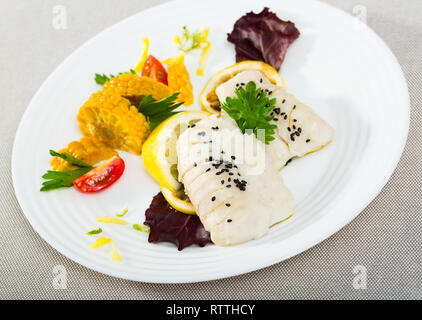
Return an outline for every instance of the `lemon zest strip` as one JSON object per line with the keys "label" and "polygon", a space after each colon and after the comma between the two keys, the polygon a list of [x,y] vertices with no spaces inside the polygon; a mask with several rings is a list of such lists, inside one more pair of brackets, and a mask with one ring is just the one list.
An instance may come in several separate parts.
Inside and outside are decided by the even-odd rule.
{"label": "lemon zest strip", "polygon": [[197,75],[202,76],[204,75],[204,71],[206,63],[208,59],[210,52],[211,42],[207,40],[203,43],[207,43],[206,44],[203,49],[200,57],[199,66],[197,70]]}
{"label": "lemon zest strip", "polygon": [[148,233],[150,232],[150,228],[147,226],[138,224],[134,224],[133,226],[133,230],[134,229],[141,232]]}
{"label": "lemon zest strip", "polygon": [[121,217],[123,217],[128,211],[128,204],[125,204],[125,205],[122,209],[117,212],[116,211],[116,216]]}
{"label": "lemon zest strip", "polygon": [[134,71],[138,73],[142,71],[144,65],[146,60],[147,60],[149,48],[149,39],[146,37],[145,36],[142,40],[143,44],[143,52],[141,58],[138,63],[134,69]]}
{"label": "lemon zest strip", "polygon": [[122,262],[122,259],[119,253],[117,245],[115,241],[113,240],[111,241],[112,251],[110,252],[110,256],[113,261]]}
{"label": "lemon zest strip", "polygon": [[112,217],[104,216],[103,217],[97,218],[96,221],[102,223],[108,223],[124,225],[128,224],[128,222],[122,219]]}
{"label": "lemon zest strip", "polygon": [[111,242],[112,240],[112,239],[104,237],[100,237],[102,238],[98,238],[95,242],[90,245],[90,249],[93,250],[102,247],[107,244]]}

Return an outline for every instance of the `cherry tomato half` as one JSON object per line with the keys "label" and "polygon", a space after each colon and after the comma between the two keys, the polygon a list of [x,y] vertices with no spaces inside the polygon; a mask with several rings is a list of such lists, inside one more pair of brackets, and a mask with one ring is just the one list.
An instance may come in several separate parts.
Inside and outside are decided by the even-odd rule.
{"label": "cherry tomato half", "polygon": [[116,156],[112,158],[73,181],[74,186],[81,192],[86,193],[98,192],[108,187],[120,178],[123,173],[125,168],[124,160]]}
{"label": "cherry tomato half", "polygon": [[159,82],[161,82],[166,85],[168,85],[167,74],[167,72],[159,60],[158,60],[153,56],[151,55],[150,54],[144,64],[142,72],[142,76],[145,76],[150,77]]}

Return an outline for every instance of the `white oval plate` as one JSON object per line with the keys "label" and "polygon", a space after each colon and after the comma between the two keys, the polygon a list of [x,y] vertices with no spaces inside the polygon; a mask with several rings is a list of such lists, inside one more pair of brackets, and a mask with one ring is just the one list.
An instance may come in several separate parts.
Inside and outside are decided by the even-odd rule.
{"label": "white oval plate", "polygon": [[137,281],[171,283],[202,281],[231,276],[255,270],[281,261],[306,250],[333,234],[357,216],[379,192],[391,175],[401,155],[407,136],[409,120],[409,97],[404,77],[396,59],[381,39],[370,29],[342,11],[315,1],[264,1],[282,19],[294,21],[302,34],[290,48],[281,70],[289,91],[311,106],[336,129],[334,142],[321,152],[294,161],[283,173],[286,185],[291,189],[295,198],[295,210],[293,218],[272,228],[267,237],[238,246],[226,248],[209,245],[203,248],[192,246],[180,252],[170,243],[151,244],[147,242],[147,235],[133,230],[130,226],[102,225],[105,235],[116,239],[124,262],[117,263],[110,261],[108,248],[91,251],[87,248],[96,239],[85,235],[86,231],[99,227],[96,218],[112,214],[128,202],[130,211],[125,218],[132,223],[143,223],[145,210],[160,188],[145,171],[140,157],[121,152],[127,166],[125,174],[114,186],[99,194],[83,195],[72,188],[44,193],[40,193],[41,176],[49,167],[49,149],[59,149],[81,136],[75,119],[78,109],[91,94],[100,89],[93,79],[95,73],[115,73],[128,70],[136,64],[141,52],[141,38],[148,35],[151,43],[150,52],[162,60],[177,53],[171,38],[186,25],[191,29],[201,26],[211,26],[212,53],[204,77],[197,77],[195,73],[200,52],[189,54],[186,59],[195,91],[196,101],[206,80],[218,70],[234,63],[234,47],[226,41],[226,33],[231,32],[234,22],[243,14],[250,11],[260,12],[263,8],[262,1],[205,1],[190,0],[171,2],[139,13],[106,30],[85,44],[62,63],[44,83],[32,100],[20,124],[14,146],[12,166],[14,184],[18,200],[27,218],[35,229],[50,245],[69,258],[89,268],[114,276]]}

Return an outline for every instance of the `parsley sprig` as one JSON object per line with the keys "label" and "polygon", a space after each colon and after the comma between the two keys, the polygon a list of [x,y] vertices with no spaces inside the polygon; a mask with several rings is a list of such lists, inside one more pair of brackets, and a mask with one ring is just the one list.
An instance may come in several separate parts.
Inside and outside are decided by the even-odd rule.
{"label": "parsley sprig", "polygon": [[73,181],[90,171],[94,168],[88,164],[66,153],[59,153],[53,150],[50,150],[50,155],[60,157],[74,166],[79,167],[73,170],[55,171],[49,170],[41,177],[46,180],[48,180],[43,182],[40,191],[47,191],[54,190],[60,188],[73,186]]}
{"label": "parsley sprig", "polygon": [[88,167],[93,168],[90,165],[74,157],[69,154],[65,153],[59,153],[53,150],[49,150],[50,155],[54,157],[55,156],[59,157],[70,163],[72,165],[80,167]]}
{"label": "parsley sprig", "polygon": [[179,50],[184,52],[186,53],[192,50],[196,49],[201,48],[201,44],[207,41],[207,40],[209,29],[200,28],[193,32],[189,31],[185,25],[183,28],[183,33],[181,38],[177,36],[177,41],[179,44]]}
{"label": "parsley sprig", "polygon": [[[273,116],[269,114],[273,109],[276,102],[276,98],[269,99],[266,92],[256,87],[256,85],[252,80],[246,84],[245,88],[241,87],[236,89],[234,98],[227,97],[225,102],[221,105],[221,109],[225,110],[229,116],[235,120],[242,133],[249,133],[253,132],[257,138],[266,144],[275,139],[274,137],[276,125],[269,123],[273,118]],[[259,129],[264,130],[265,134],[263,138],[259,133]]]}
{"label": "parsley sprig", "polygon": [[145,115],[150,126],[151,131],[163,121],[173,115],[179,112],[174,110],[184,103],[183,102],[177,103],[175,101],[180,93],[177,92],[164,99],[158,101],[154,101],[151,95],[145,96],[140,103],[138,111]]}
{"label": "parsley sprig", "polygon": [[[117,77],[117,76],[110,74],[111,75],[101,74],[96,73],[95,76],[95,80],[97,84],[102,85],[103,85],[112,78]],[[136,74],[135,70],[131,69],[130,70],[129,72],[120,72],[118,75],[118,76],[124,74]]]}

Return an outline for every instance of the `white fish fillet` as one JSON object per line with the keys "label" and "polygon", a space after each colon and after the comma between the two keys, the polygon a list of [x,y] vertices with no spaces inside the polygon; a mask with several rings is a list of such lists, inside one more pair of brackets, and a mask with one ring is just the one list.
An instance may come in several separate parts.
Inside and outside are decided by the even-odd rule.
{"label": "white fish fillet", "polygon": [[[188,129],[182,133],[178,140],[177,145],[179,180],[184,184],[185,190],[206,230],[210,232],[212,241],[217,245],[226,246],[237,244],[264,236],[272,225],[285,219],[290,216],[293,210],[293,199],[291,193],[285,186],[272,157],[267,152],[263,152],[266,147],[253,136],[249,136],[257,145],[257,151],[250,157],[246,163],[241,151],[235,150],[239,140],[245,138],[231,118],[213,116],[196,123],[196,127]],[[261,161],[260,167],[255,165]]]}
{"label": "white fish fillet", "polygon": [[[280,87],[273,85],[260,71],[254,70],[247,70],[238,74],[234,77],[221,85],[215,90],[220,102],[224,102],[227,97],[235,97],[236,84],[245,84],[250,81],[254,81],[257,87],[268,90],[271,98],[277,99],[272,115],[274,116],[273,124],[277,125],[276,134],[277,142],[272,141],[270,145],[273,151],[278,153],[281,164],[285,164],[289,159],[296,157],[301,157],[307,154],[318,150],[330,143],[333,138],[334,132],[333,128],[325,121],[321,118],[309,107],[302,103],[293,96],[285,91]],[[285,147],[281,146],[282,141]]]}
{"label": "white fish fillet", "polygon": [[[178,139],[177,146],[179,181],[184,184],[185,190],[206,230],[210,232],[212,241],[217,245],[226,246],[233,245],[259,238],[265,235],[271,226],[289,217],[293,210],[293,200],[291,192],[286,188],[278,170],[294,157],[300,157],[317,150],[329,143],[333,137],[333,129],[310,108],[279,87],[272,84],[260,71],[250,70],[240,73],[230,80],[217,87],[216,93],[222,103],[226,98],[235,96],[235,89],[253,80],[259,88],[267,91],[271,98],[276,98],[276,104],[273,110],[274,118],[272,122],[276,125],[276,139],[268,145],[264,145],[252,135],[242,134],[234,121],[223,111],[219,116],[215,115],[200,121],[192,128],[185,130]],[[244,145],[241,139],[249,139],[257,147],[249,153],[238,147]]]}

